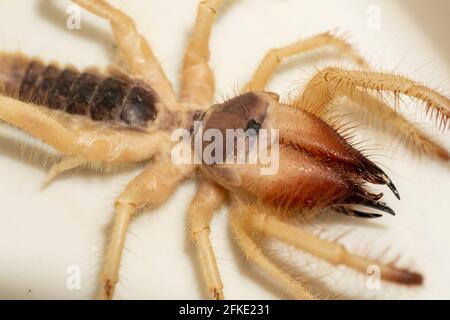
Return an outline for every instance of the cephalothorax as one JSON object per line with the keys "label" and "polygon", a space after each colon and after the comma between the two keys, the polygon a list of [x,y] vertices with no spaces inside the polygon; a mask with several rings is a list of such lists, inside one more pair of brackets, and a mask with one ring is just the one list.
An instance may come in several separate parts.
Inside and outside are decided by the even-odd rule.
{"label": "cephalothorax", "polygon": [[[231,224],[237,240],[245,255],[272,276],[296,298],[314,298],[312,293],[263,254],[252,236],[255,232],[276,238],[336,265],[341,264],[363,272],[372,264],[380,265],[382,279],[404,284],[415,285],[422,283],[422,275],[351,254],[338,244],[324,240],[289,224],[290,218],[302,215],[314,215],[327,208],[356,217],[375,218],[382,212],[394,214],[393,210],[380,200],[384,195],[370,192],[370,184],[387,185],[399,200],[399,193],[391,180],[380,168],[354,147],[326,120],[325,113],[335,106],[332,102],[339,97],[349,98],[370,112],[390,121],[399,133],[418,150],[447,161],[450,154],[384,102],[375,94],[383,91],[409,96],[425,102],[427,108],[440,122],[443,130],[447,130],[447,121],[450,116],[450,100],[437,92],[406,78],[394,75],[370,72],[363,59],[343,40],[330,34],[322,34],[268,52],[252,79],[240,95],[221,104],[213,105],[214,79],[208,64],[209,56],[208,45],[211,28],[222,0],[205,0],[199,4],[196,24],[184,58],[180,100],[176,95],[145,39],[141,36],[130,18],[103,0],[73,0],[89,11],[110,21],[118,47],[125,60],[126,71],[110,70],[106,73],[57,67],[15,54],[0,54],[0,119],[20,128],[52,146],[66,158],[52,168],[46,183],[60,173],[89,163],[118,164],[150,162],[143,172],[130,183],[115,202],[115,220],[102,274],[99,298],[112,299],[127,229],[131,217],[144,208],[157,206],[164,202],[182,180],[192,176],[197,169],[201,178],[196,195],[188,211],[191,234],[196,243],[206,283],[212,298],[223,299],[222,284],[209,236],[209,227],[213,212],[229,197],[231,209]],[[277,141],[268,141],[267,149],[274,152],[276,147],[279,162],[275,174],[261,174],[262,163],[249,164],[224,160],[236,157],[234,147],[220,154],[221,163],[175,163],[171,153],[176,142],[170,137],[175,129],[183,128],[192,132],[197,121],[207,130],[212,129],[226,137],[227,130],[237,130],[246,133],[245,139],[261,138],[263,130],[277,130]],[[278,95],[264,90],[266,83],[284,58],[325,46],[333,46],[342,54],[352,58],[365,71],[352,71],[329,67],[316,74],[299,97],[289,104],[281,103]],[[245,140],[244,153],[249,154],[253,144]],[[199,150],[204,151],[208,146],[202,142]]]}

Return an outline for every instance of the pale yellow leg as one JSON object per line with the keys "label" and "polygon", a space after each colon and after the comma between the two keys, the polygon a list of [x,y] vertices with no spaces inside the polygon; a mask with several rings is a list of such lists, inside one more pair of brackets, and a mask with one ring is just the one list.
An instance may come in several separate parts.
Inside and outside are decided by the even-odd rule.
{"label": "pale yellow leg", "polygon": [[200,2],[198,8],[196,21],[193,33],[187,47],[184,58],[182,70],[182,83],[181,96],[183,102],[195,104],[201,107],[209,107],[213,101],[215,90],[214,76],[208,64],[210,56],[209,47],[209,43],[212,26],[222,1],[223,0],[205,0]]}
{"label": "pale yellow leg", "polygon": [[324,47],[329,46],[334,48],[339,51],[342,55],[347,56],[352,59],[358,64],[366,68],[369,66],[362,57],[344,40],[329,33],[324,33],[307,39],[301,40],[280,48],[272,49],[267,53],[254,74],[252,80],[245,86],[244,91],[263,91],[269,80],[284,59]]}
{"label": "pale yellow leg", "polygon": [[201,183],[194,198],[191,203],[188,212],[188,217],[191,237],[195,241],[204,278],[211,298],[215,300],[221,300],[224,298],[223,291],[223,286],[217,264],[213,248],[209,237],[210,233],[210,225],[213,213],[218,209],[223,202],[225,197],[225,190],[210,180],[206,180]]}
{"label": "pale yellow leg", "polygon": [[263,254],[260,247],[256,243],[249,234],[246,227],[248,227],[247,214],[245,209],[239,209],[235,207],[231,209],[231,225],[236,239],[248,260],[255,263],[265,271],[268,275],[273,277],[273,279],[281,284],[288,292],[290,294],[297,299],[306,300],[314,299],[314,296],[301,284],[284,271],[282,270]]}
{"label": "pale yellow leg", "polygon": [[315,114],[320,117],[332,106],[331,102],[338,97],[346,96],[380,117],[391,125],[419,150],[433,155],[445,161],[449,160],[449,154],[443,147],[433,141],[408,121],[367,90],[371,90],[376,94],[386,91],[392,92],[396,96],[403,94],[425,102],[428,110],[437,118],[441,120],[441,127],[446,129],[450,115],[450,100],[437,92],[406,78],[394,75],[380,73],[353,71],[349,71],[333,68],[327,68],[316,75],[308,84],[304,92],[296,100],[294,104]]}
{"label": "pale yellow leg", "polygon": [[435,156],[447,162],[450,158],[448,151],[423,132],[399,113],[385,103],[371,95],[361,90],[355,89],[351,91],[353,92],[341,93],[359,105],[365,108],[378,117],[381,121],[383,126],[390,126],[403,137],[410,146],[419,153],[430,154]]}
{"label": "pale yellow leg", "polygon": [[252,213],[249,220],[253,228],[259,232],[287,243],[305,252],[309,253],[334,265],[344,265],[366,274],[371,266],[377,266],[380,270],[381,279],[403,284],[416,285],[423,283],[421,274],[414,273],[362,257],[351,254],[341,245],[328,241],[322,239],[306,231],[283,222],[269,214],[264,214]]}
{"label": "pale yellow leg", "polygon": [[9,123],[21,129],[51,146],[59,152],[67,156],[81,157],[88,161],[99,161],[113,163],[128,163],[146,160],[158,152],[170,142],[170,137],[163,132],[148,134],[130,131],[118,131],[113,128],[103,130],[100,136],[96,130],[87,130],[74,125],[72,121],[66,121],[64,117],[58,117],[56,113],[31,104],[0,95],[0,119]]}
{"label": "pale yellow leg", "polygon": [[66,159],[65,159],[58,163],[52,166],[44,182],[42,187],[44,187],[48,185],[55,177],[64,172],[75,168],[87,163],[88,162],[84,159],[79,157],[70,157]]}
{"label": "pale yellow leg", "polygon": [[169,106],[177,100],[172,86],[159,63],[154,55],[150,46],[143,36],[139,33],[132,19],[124,13],[102,0],[72,0],[77,4],[94,14],[110,21],[117,45],[127,62],[130,75],[144,80],[155,90],[163,101],[169,102]]}
{"label": "pale yellow leg", "polygon": [[180,181],[196,169],[192,166],[181,166],[173,165],[169,158],[163,158],[152,164],[139,175],[131,181],[116,201],[115,206],[115,218],[110,242],[107,248],[106,256],[101,276],[101,285],[98,299],[112,299],[114,292],[115,285],[118,280],[120,264],[121,258],[129,223],[132,216],[142,209],[149,206],[154,207],[159,205],[165,201],[174,190]]}

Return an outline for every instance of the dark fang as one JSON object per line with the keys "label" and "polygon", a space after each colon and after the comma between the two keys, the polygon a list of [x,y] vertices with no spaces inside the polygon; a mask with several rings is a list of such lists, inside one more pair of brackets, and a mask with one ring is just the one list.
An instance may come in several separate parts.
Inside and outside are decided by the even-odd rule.
{"label": "dark fang", "polygon": [[334,208],[339,212],[349,216],[354,217],[368,219],[374,219],[382,217],[382,215],[381,214],[369,213],[347,208],[341,207]]}
{"label": "dark fang", "polygon": [[389,188],[394,194],[398,200],[401,200],[401,198],[399,193],[396,187],[393,183],[391,179],[385,174],[384,175],[384,172],[382,177],[386,184]]}
{"label": "dark fang", "polygon": [[399,201],[401,199],[398,191],[391,179],[390,179],[386,173],[373,163],[366,159],[363,162],[362,167],[363,171],[367,172],[368,173],[364,175],[364,179],[369,182],[376,184],[383,184],[387,185]]}
{"label": "dark fang", "polygon": [[360,199],[363,200],[359,203],[357,204],[361,205],[374,209],[382,211],[391,215],[394,216],[396,215],[394,211],[384,203],[367,199]]}
{"label": "dark fang", "polygon": [[356,194],[350,198],[348,200],[345,204],[354,205],[359,205],[378,210],[382,211],[391,215],[394,216],[396,215],[394,211],[394,210],[389,207],[384,203],[376,201],[372,199],[368,198],[363,194],[358,194],[359,193]]}
{"label": "dark fang", "polygon": [[375,219],[380,218],[383,216],[380,214],[368,213],[355,210],[354,209],[353,213],[356,217],[368,219]]}

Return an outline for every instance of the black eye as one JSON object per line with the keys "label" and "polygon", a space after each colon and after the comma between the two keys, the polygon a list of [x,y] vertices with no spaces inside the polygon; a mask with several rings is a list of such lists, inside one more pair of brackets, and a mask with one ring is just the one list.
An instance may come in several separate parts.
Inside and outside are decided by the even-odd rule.
{"label": "black eye", "polygon": [[258,121],[254,119],[252,119],[248,121],[246,126],[245,131],[246,132],[251,129],[252,129],[257,133],[258,133],[261,127],[261,123]]}

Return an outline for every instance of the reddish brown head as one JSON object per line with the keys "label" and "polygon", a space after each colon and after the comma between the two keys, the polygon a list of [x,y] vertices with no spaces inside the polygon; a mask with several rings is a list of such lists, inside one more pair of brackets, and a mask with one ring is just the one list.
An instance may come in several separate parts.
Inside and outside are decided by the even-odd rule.
{"label": "reddish brown head", "polygon": [[[378,214],[358,211],[347,206],[356,204],[394,214],[392,210],[383,203],[378,202],[382,195],[371,194],[364,189],[364,183],[385,184],[399,197],[397,190],[385,173],[356,149],[351,146],[335,129],[321,119],[303,110],[279,103],[277,94],[263,92],[245,94],[213,107],[203,116],[203,130],[215,129],[223,134],[223,146],[227,142],[226,130],[231,129],[252,130],[259,135],[263,130],[278,129],[278,145],[275,143],[268,147],[270,152],[278,149],[278,171],[272,175],[261,175],[261,162],[254,164],[231,163],[225,164],[217,163],[201,166],[204,173],[225,187],[235,192],[255,197],[277,208],[296,209],[308,209],[323,208],[331,206],[344,213],[365,217],[378,217]],[[203,142],[201,150],[207,149],[207,143]],[[230,155],[230,150],[225,150],[224,157]],[[248,145],[244,152],[249,153]]]}

